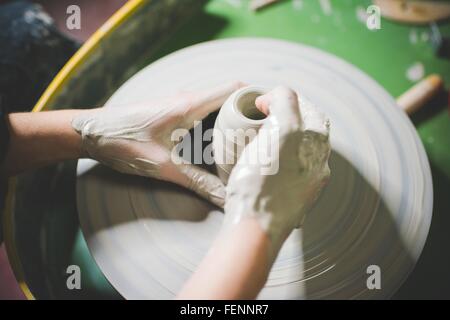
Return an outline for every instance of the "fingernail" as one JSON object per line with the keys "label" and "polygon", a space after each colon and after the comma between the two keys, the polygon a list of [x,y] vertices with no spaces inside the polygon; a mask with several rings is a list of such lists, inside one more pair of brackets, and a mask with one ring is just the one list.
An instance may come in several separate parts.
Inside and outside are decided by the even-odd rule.
{"label": "fingernail", "polygon": [[259,96],[255,101],[255,106],[262,112],[267,115],[269,114],[269,99],[267,95],[261,95],[263,96]]}

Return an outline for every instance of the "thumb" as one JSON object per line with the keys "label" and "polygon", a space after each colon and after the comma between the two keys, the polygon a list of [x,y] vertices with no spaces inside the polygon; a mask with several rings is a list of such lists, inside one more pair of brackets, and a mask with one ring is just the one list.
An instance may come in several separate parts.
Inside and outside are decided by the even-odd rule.
{"label": "thumb", "polygon": [[269,92],[257,98],[255,102],[256,107],[262,112],[269,116],[277,125],[284,126],[290,125],[297,126],[301,121],[301,117],[297,93],[293,90],[287,87],[279,86]]}
{"label": "thumb", "polygon": [[188,163],[182,163],[180,164],[174,164],[175,168],[175,172],[172,173],[171,181],[183,186],[195,192],[202,197],[223,209],[226,194],[224,185],[218,177],[203,169],[195,165]]}

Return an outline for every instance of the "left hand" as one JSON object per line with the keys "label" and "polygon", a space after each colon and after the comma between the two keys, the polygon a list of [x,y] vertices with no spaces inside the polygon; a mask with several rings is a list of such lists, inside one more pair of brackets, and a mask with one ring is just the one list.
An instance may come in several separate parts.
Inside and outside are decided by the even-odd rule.
{"label": "left hand", "polygon": [[192,164],[174,162],[172,151],[174,143],[171,139],[172,132],[177,129],[191,129],[196,121],[204,119],[208,114],[220,108],[231,93],[243,85],[237,81],[210,90],[199,92],[183,93],[165,100],[135,105],[129,107],[101,109],[80,114],[73,119],[72,126],[82,137],[82,148],[88,156],[120,172],[161,179],[175,183],[190,189],[217,205],[223,208],[225,195],[224,185],[218,177]]}

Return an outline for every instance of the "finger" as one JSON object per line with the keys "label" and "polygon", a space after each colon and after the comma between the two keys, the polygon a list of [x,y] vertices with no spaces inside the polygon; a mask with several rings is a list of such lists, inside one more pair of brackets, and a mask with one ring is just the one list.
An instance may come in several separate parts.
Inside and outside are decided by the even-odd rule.
{"label": "finger", "polygon": [[270,92],[258,97],[255,101],[255,106],[262,112],[267,115],[269,115],[270,111],[270,103],[272,99],[272,92]]}
{"label": "finger", "polygon": [[192,93],[192,97],[191,102],[185,113],[187,121],[192,124],[196,120],[201,120],[205,118],[208,114],[219,109],[230,95],[235,91],[247,85],[243,83],[238,81],[233,81],[216,87],[208,90],[197,92],[199,93]]}
{"label": "finger", "polygon": [[177,164],[173,163],[168,174],[163,174],[164,178],[170,181],[178,184],[191,190],[212,203],[222,208],[223,208],[225,200],[225,187],[221,180],[216,176],[201,168],[192,164],[186,163]]}
{"label": "finger", "polygon": [[208,200],[219,207],[223,208],[225,200],[225,187],[221,180],[216,176],[197,166],[190,164],[178,166],[179,172],[184,176],[182,181],[186,181],[184,186],[192,190],[204,198]]}
{"label": "finger", "polygon": [[216,176],[203,169],[188,162],[172,152],[166,149],[166,147],[158,144],[152,144],[150,148],[141,149],[133,151],[135,158],[133,166],[139,175],[152,177],[178,184],[195,192],[207,200],[220,207],[224,207],[225,195],[225,187],[220,179]]}
{"label": "finger", "polygon": [[296,126],[300,124],[301,120],[298,97],[295,91],[287,87],[279,86],[268,93],[258,98],[255,102],[256,106],[264,113],[269,114],[269,118],[273,121],[270,122],[279,126],[293,125]]}

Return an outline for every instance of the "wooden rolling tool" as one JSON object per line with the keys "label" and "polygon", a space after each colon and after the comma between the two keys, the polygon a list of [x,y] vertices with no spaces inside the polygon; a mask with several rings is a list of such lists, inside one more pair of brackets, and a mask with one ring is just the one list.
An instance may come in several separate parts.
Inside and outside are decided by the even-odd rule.
{"label": "wooden rolling tool", "polygon": [[374,4],[380,7],[382,16],[388,19],[405,23],[420,24],[427,24],[434,21],[445,19],[450,17],[450,3],[446,1],[421,1],[399,0],[373,0]]}
{"label": "wooden rolling tool", "polygon": [[397,99],[397,103],[408,115],[412,114],[423,106],[441,89],[443,85],[443,81],[441,77],[436,74],[432,74],[422,80],[416,84],[400,96]]}
{"label": "wooden rolling tool", "polygon": [[252,0],[249,5],[250,9],[254,11],[257,11],[265,7],[278,1],[280,0]]}

